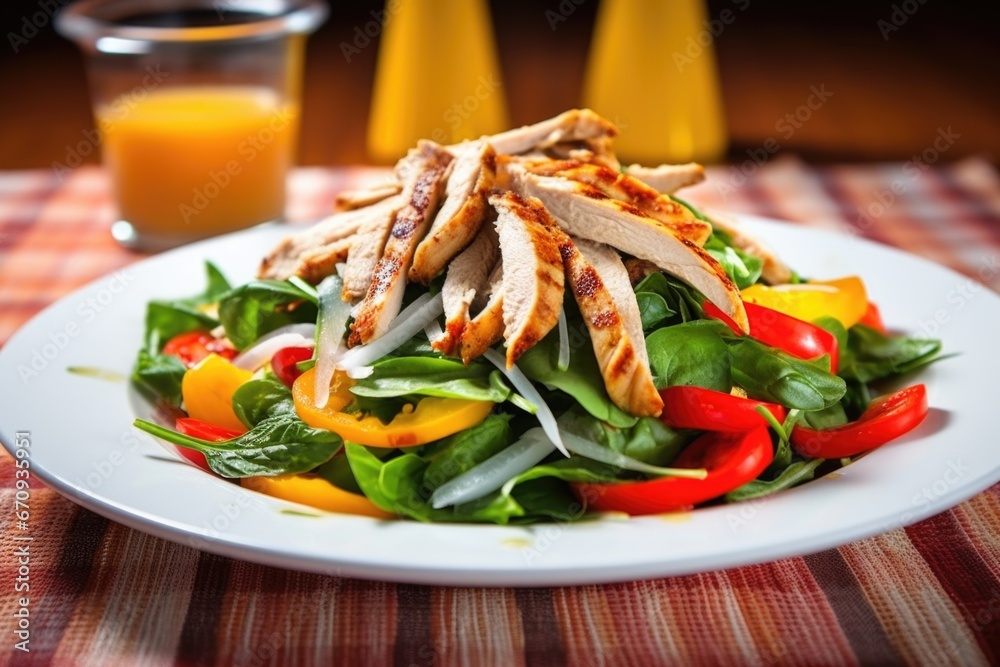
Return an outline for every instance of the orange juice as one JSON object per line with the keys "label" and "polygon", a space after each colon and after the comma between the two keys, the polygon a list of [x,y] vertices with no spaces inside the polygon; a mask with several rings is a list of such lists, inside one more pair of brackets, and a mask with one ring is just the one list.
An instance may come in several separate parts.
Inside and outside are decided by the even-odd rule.
{"label": "orange juice", "polygon": [[130,223],[145,245],[166,245],[242,228],[282,217],[285,200],[285,177],[291,165],[297,132],[298,108],[268,88],[245,86],[209,87],[181,86],[151,91],[141,99],[120,98],[98,110],[98,122],[104,134],[104,159],[111,172],[122,219]]}

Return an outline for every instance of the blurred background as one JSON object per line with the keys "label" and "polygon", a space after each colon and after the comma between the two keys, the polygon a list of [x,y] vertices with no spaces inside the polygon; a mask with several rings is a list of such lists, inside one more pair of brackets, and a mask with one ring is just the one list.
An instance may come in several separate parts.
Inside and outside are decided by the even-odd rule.
{"label": "blurred background", "polygon": [[[796,154],[811,162],[907,161],[928,148],[943,131],[956,138],[940,159],[946,162],[977,154],[996,164],[1000,158],[1000,93],[995,71],[1000,59],[1000,43],[981,3],[934,0],[878,1],[846,0],[835,4],[749,0],[712,0],[707,3],[708,19],[731,18],[711,40],[716,52],[729,144],[721,159],[736,164],[775,153]],[[5,2],[0,12],[5,44],[0,49],[0,88],[6,96],[0,108],[0,169],[46,168],[65,158],[67,149],[93,124],[81,54],[73,44],[57,35],[49,22],[26,41],[11,36],[24,33],[25,16],[62,3],[58,0]],[[585,75],[599,0],[495,0],[489,4],[509,122],[515,126],[536,121],[582,104]],[[331,165],[385,162],[370,153],[366,139],[381,34],[366,41],[358,35],[385,3],[359,0],[331,3],[330,18],[308,42],[299,154],[300,165]],[[804,108],[816,90],[825,91],[823,103]],[[98,155],[89,155],[86,162],[97,163]]]}

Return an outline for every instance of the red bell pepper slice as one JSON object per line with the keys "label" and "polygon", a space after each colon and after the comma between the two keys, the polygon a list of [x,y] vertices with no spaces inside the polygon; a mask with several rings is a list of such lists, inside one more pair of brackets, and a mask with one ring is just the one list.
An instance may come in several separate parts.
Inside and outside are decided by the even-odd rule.
{"label": "red bell pepper slice", "polygon": [[879,309],[875,303],[869,300],[867,310],[859,321],[859,323],[867,326],[883,334],[884,335],[888,333]]}
{"label": "red bell pepper slice", "polygon": [[[212,442],[222,442],[241,436],[241,432],[223,428],[200,420],[185,417],[176,419],[175,427],[178,432],[193,437]],[[212,472],[203,453],[187,447],[174,447],[180,455],[197,466],[207,471]]]}
{"label": "red bell pepper slice", "polygon": [[929,411],[925,384],[918,384],[894,393],[874,399],[857,421],[829,429],[816,430],[797,424],[790,435],[792,446],[805,457],[834,459],[853,456],[878,447],[914,429],[923,422]]}
{"label": "red bell pepper slice", "polygon": [[[836,337],[831,333],[813,324],[756,304],[744,302],[749,324],[749,335],[756,340],[782,350],[795,357],[810,360],[829,354],[831,365],[831,372],[835,374],[839,366],[839,347]],[[707,316],[724,322],[737,335],[744,335],[733,320],[711,302],[706,301],[703,307]]]}
{"label": "red bell pepper slice", "polygon": [[709,474],[703,480],[671,477],[642,482],[578,483],[571,485],[578,498],[590,509],[597,511],[618,511],[633,515],[641,515],[688,509],[693,506],[721,496],[758,477],[773,461],[773,448],[768,428],[762,427],[740,433],[707,433],[688,445],[673,463],[672,467],[694,469],[705,468]]}
{"label": "red bell pepper slice", "polygon": [[227,339],[218,339],[212,336],[209,332],[198,330],[175,335],[165,344],[162,350],[163,354],[178,357],[187,368],[195,366],[212,352],[230,360],[236,357],[237,353]]}
{"label": "red bell pepper slice", "polygon": [[288,387],[292,387],[296,379],[304,372],[298,369],[298,363],[311,359],[313,355],[313,349],[302,347],[287,347],[279,350],[275,353],[271,360],[271,366],[277,378]]}
{"label": "red bell pepper slice", "polygon": [[779,423],[784,421],[787,414],[786,408],[778,404],[758,401],[700,387],[686,386],[675,386],[662,389],[659,393],[665,405],[659,419],[671,427],[722,432],[736,432],[747,431],[763,426],[767,426],[767,422],[758,411],[758,407],[763,407],[769,411]]}

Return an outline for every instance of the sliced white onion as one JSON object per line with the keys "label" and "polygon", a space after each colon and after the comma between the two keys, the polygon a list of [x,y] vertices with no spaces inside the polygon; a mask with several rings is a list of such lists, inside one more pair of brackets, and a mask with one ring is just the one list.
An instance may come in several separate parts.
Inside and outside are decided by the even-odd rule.
{"label": "sliced white onion", "polygon": [[511,479],[535,466],[553,451],[553,444],[540,428],[533,428],[523,434],[519,440],[495,455],[437,488],[430,497],[433,508],[438,509],[479,499],[500,488]]}
{"label": "sliced white onion", "polygon": [[343,336],[351,308],[350,304],[342,301],[341,294],[344,281],[337,275],[330,275],[318,285],[319,303],[319,321],[315,372],[314,379],[314,404],[321,409],[329,402],[330,388],[336,367],[337,356],[342,343]]}
{"label": "sliced white onion", "polygon": [[439,293],[433,297],[429,294],[424,294],[419,297],[399,314],[390,327],[382,336],[367,344],[356,347],[342,355],[338,362],[337,367],[348,372],[356,368],[369,365],[394,351],[443,313],[443,304],[442,297]]}
{"label": "sliced white onion", "polygon": [[346,372],[349,378],[357,380],[369,377],[375,372],[373,366],[360,366],[352,369]]}
{"label": "sliced white onion", "polygon": [[432,344],[443,336],[444,333],[437,319],[433,319],[423,328],[428,341]]}
{"label": "sliced white onion", "polygon": [[557,369],[562,372],[568,370],[570,362],[570,347],[568,329],[568,325],[565,312],[565,307],[560,312],[558,323],[559,347],[557,365]]}
{"label": "sliced white onion", "polygon": [[707,473],[704,469],[684,469],[659,467],[635,459],[565,430],[560,430],[563,440],[569,451],[584,457],[623,469],[659,476],[681,477],[695,479],[704,479]]}
{"label": "sliced white onion", "polygon": [[483,355],[505,375],[520,395],[529,402],[534,404],[537,409],[536,416],[540,423],[541,427],[557,449],[569,458],[569,453],[562,441],[556,420],[551,410],[530,380],[516,365],[508,369],[503,355],[493,349],[488,349]]}
{"label": "sliced white onion", "polygon": [[259,345],[275,337],[286,334],[297,334],[305,338],[315,338],[316,327],[316,323],[295,323],[283,326],[271,331],[257,339],[253,344],[254,346]]}
{"label": "sliced white onion", "polygon": [[236,356],[232,361],[233,366],[250,371],[255,371],[270,360],[279,350],[288,347],[312,347],[316,344],[312,337],[307,338],[298,333],[288,332],[273,336],[268,336]]}

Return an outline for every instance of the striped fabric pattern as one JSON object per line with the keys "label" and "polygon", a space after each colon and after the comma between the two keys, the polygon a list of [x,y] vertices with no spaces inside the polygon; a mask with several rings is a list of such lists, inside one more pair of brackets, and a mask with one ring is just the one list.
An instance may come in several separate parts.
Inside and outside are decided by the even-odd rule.
{"label": "striped fabric pattern", "polygon": [[[131,530],[82,509],[41,486],[32,490],[32,522],[46,527],[31,544],[31,653],[14,649],[17,561],[13,526],[5,523],[0,564],[0,664],[123,665],[707,665],[1000,664],[1000,488],[999,484],[959,506],[914,525],[815,555],[718,572],[642,582],[547,589],[442,588],[369,582],[280,570],[207,554]],[[891,164],[813,168],[789,156],[764,164],[713,168],[708,182],[684,195],[700,205],[785,219],[803,224],[853,233],[916,252],[1000,289],[1000,275],[982,269],[995,265],[1000,245],[1000,177],[988,163],[973,159],[945,166]],[[61,182],[48,172],[0,173],[0,344],[37,311],[82,284],[139,258],[115,246],[107,230],[114,216],[105,174],[97,168],[81,168]],[[292,181],[291,219],[304,223],[329,211],[335,192],[385,178],[382,170],[356,169],[299,169]],[[14,506],[15,467],[5,454],[0,461],[0,496],[5,507]]]}

